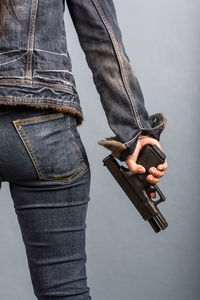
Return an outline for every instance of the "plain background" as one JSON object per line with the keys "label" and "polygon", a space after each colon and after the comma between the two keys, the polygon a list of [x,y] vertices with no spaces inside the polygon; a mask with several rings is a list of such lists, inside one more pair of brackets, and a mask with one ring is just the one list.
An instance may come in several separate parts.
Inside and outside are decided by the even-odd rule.
{"label": "plain background", "polygon": [[[167,157],[169,167],[159,185],[167,199],[166,203],[161,203],[159,207],[169,224],[167,229],[157,234],[152,229],[149,224],[144,222],[139,214],[103,165],[102,159],[109,154],[108,150],[96,143],[99,139],[113,135],[107,121],[92,79],[92,74],[87,64],[67,9],[65,13],[68,46],[73,65],[73,69],[85,119],[79,130],[88,155],[92,174],[90,200],[88,209],[86,238],[88,286],[93,300],[142,300],[146,299],[177,300],[199,299],[200,286],[199,281],[200,276],[199,265],[200,258],[199,235],[199,174],[199,137],[200,55],[200,23],[199,19],[200,4],[199,0],[133,0],[114,0],[126,51],[141,85],[148,113],[164,112],[168,120],[168,124],[161,136],[160,142]],[[27,264],[25,251],[7,182],[3,182],[1,189],[0,230],[1,241],[0,248],[0,299],[31,300],[35,299],[33,292]]]}

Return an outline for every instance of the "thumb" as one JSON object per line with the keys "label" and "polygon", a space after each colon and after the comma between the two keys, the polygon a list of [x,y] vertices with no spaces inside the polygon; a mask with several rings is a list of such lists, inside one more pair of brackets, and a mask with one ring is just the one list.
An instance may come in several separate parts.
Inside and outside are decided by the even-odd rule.
{"label": "thumb", "polygon": [[146,170],[145,169],[142,165],[136,163],[137,160],[142,147],[138,144],[137,144],[135,149],[133,153],[127,157],[127,159],[125,161],[130,171],[134,173],[145,173]]}

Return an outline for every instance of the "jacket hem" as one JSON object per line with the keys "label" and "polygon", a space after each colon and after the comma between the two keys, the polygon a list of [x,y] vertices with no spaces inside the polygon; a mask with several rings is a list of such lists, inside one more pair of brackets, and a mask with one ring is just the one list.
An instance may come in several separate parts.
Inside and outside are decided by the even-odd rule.
{"label": "jacket hem", "polygon": [[78,106],[70,102],[65,101],[65,104],[62,100],[62,103],[56,103],[57,101],[52,99],[40,98],[25,98],[17,97],[19,98],[5,97],[0,97],[0,105],[9,106],[22,106],[29,107],[37,109],[48,109],[52,108],[53,111],[55,111],[72,114],[76,119],[77,123],[77,126],[80,126],[84,120],[84,117],[82,112]]}

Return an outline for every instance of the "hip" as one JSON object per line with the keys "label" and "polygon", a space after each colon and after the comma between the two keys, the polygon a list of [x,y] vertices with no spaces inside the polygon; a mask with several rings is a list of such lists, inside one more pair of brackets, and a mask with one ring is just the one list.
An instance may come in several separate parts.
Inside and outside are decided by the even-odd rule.
{"label": "hip", "polygon": [[2,181],[10,181],[14,180],[23,181],[34,180],[57,181],[70,184],[76,181],[85,173],[90,173],[90,167],[86,151],[78,130],[76,118],[71,114],[67,112],[56,112],[51,109],[36,110],[35,108],[25,107],[0,107],[0,176]]}

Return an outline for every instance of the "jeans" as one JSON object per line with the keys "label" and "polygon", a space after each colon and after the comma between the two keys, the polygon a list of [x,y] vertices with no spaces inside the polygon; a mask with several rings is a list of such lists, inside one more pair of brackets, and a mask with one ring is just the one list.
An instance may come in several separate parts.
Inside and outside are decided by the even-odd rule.
{"label": "jeans", "polygon": [[84,146],[77,128],[76,119],[68,113],[56,112],[50,109],[38,110],[34,108],[17,106],[19,107],[0,107],[0,181],[8,181],[11,194],[25,247],[31,279],[35,296],[40,300],[54,299],[81,300],[92,299],[89,293],[90,289],[87,285],[85,240],[86,216],[88,206],[90,186],[90,167]]}

